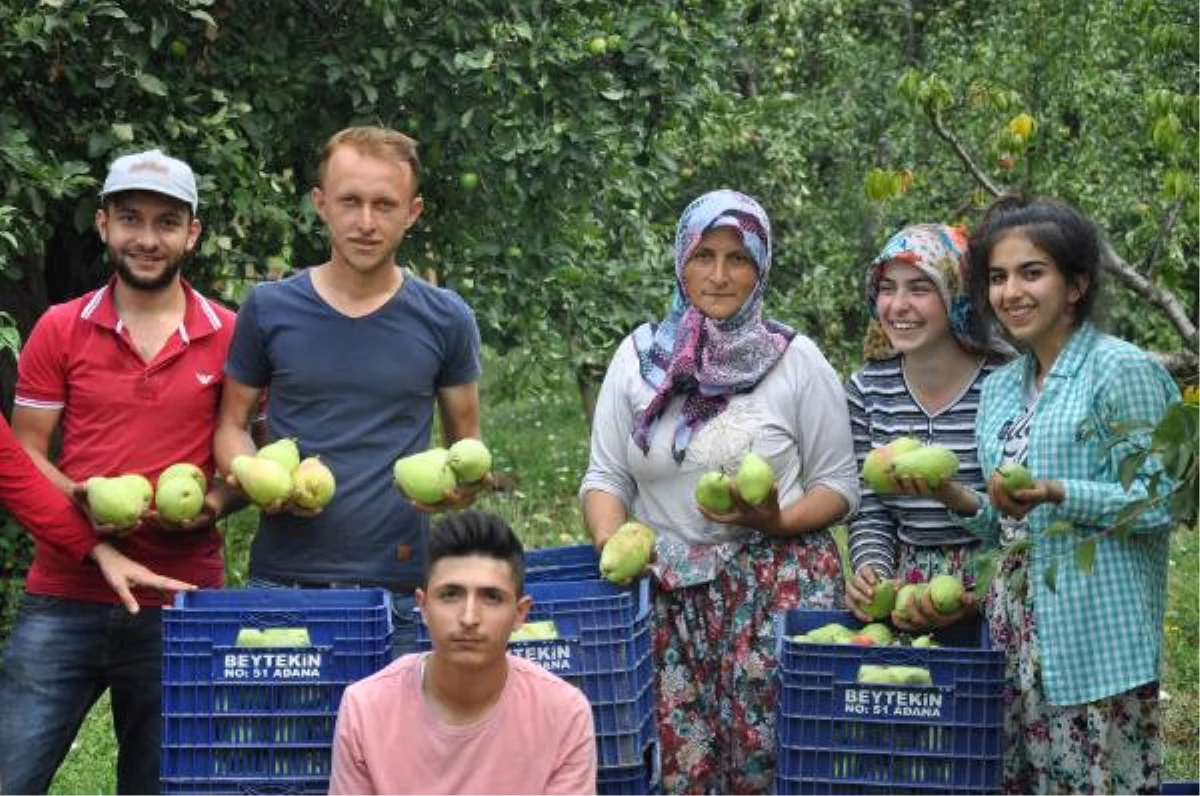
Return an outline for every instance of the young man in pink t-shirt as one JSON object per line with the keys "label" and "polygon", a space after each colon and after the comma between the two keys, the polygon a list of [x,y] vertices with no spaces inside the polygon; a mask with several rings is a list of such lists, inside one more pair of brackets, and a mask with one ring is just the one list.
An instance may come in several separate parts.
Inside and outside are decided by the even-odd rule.
{"label": "young man in pink t-shirt", "polygon": [[509,635],[523,623],[533,601],[524,593],[523,548],[505,521],[489,513],[470,511],[453,514],[433,530],[429,544],[424,588],[416,590],[416,599],[432,640],[432,652],[406,655],[378,673],[348,687],[341,702],[334,741],[330,794],[510,794],[594,794],[596,790],[596,749],[591,708],[582,692],[544,669],[506,652]]}

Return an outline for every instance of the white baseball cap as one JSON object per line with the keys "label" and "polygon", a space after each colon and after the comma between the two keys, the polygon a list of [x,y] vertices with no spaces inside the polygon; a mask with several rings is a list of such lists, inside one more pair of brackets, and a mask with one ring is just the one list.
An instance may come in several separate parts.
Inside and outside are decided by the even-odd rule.
{"label": "white baseball cap", "polygon": [[198,208],[198,194],[195,177],[189,165],[178,159],[167,156],[159,150],[155,149],[122,156],[113,161],[100,194],[101,198],[120,192],[138,190],[154,192],[182,201],[189,205],[194,215]]}

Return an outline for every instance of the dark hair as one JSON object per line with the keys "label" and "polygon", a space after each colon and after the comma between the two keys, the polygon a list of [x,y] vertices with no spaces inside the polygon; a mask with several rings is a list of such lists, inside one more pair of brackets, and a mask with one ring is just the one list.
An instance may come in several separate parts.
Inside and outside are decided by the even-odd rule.
{"label": "dark hair", "polygon": [[511,566],[518,598],[524,593],[524,550],[521,541],[506,522],[500,517],[491,513],[471,510],[454,513],[442,521],[432,530],[427,552],[424,575],[424,586],[428,584],[429,576],[437,562],[448,557],[484,556],[508,562]]}
{"label": "dark hair", "polygon": [[1077,284],[1081,278],[1086,278],[1087,284],[1075,306],[1074,322],[1078,325],[1092,316],[1100,290],[1100,280],[1106,247],[1098,227],[1076,208],[1060,200],[1005,193],[992,202],[970,237],[968,247],[970,289],[980,311],[990,318],[996,317],[989,301],[989,262],[992,249],[1003,238],[1012,232],[1019,231],[1034,245],[1046,253],[1069,285]]}

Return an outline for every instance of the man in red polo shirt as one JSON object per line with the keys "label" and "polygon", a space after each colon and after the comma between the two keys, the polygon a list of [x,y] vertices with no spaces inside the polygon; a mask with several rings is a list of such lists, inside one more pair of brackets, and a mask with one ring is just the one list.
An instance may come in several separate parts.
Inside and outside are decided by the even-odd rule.
{"label": "man in red polo shirt", "polygon": [[[233,313],[195,292],[179,274],[201,233],[195,177],[189,165],[153,149],[114,160],[103,187],[95,224],[115,273],[106,285],[82,297],[50,308],[38,321],[20,355],[12,431],[37,467],[66,495],[83,507],[89,477],[138,473],[152,482],[170,464],[190,461],[208,474],[210,487],[201,516],[183,525],[170,525],[149,510],[130,534],[94,523],[91,531],[125,556],[163,576],[203,587],[223,586],[222,542],[213,521],[235,506],[236,497],[214,475],[212,440],[223,380],[223,365],[234,326]],[[156,793],[159,789],[161,659],[160,608],[171,596],[162,590],[134,589],[141,611],[128,613],[96,563],[63,547],[39,544],[25,584],[26,592],[0,667],[0,782],[7,793],[45,793],[87,712],[104,690],[109,688],[118,745],[117,781],[119,793]],[[52,435],[62,430],[58,462],[49,460]]]}

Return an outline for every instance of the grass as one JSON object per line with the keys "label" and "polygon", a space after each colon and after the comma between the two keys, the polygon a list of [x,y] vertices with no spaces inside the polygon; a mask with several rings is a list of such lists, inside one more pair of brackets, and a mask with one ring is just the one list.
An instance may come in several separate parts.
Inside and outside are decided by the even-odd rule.
{"label": "grass", "polygon": [[[575,492],[588,458],[588,432],[573,385],[565,380],[543,394],[522,396],[519,400],[489,400],[496,391],[484,382],[484,434],[496,458],[495,470],[503,475],[505,489],[481,500],[477,506],[504,516],[521,535],[528,549],[579,543],[586,539]],[[1200,776],[1197,686],[1200,679],[1197,651],[1200,646],[1200,619],[1198,615],[1198,538],[1195,528],[1177,531],[1173,537],[1164,648],[1165,668],[1163,680],[1166,748],[1164,778],[1168,780],[1197,780]],[[55,794],[114,794],[115,747],[107,697],[101,698],[89,716],[50,791]],[[226,555],[230,586],[244,583],[250,541],[256,521],[254,510],[247,510],[225,520]]]}

